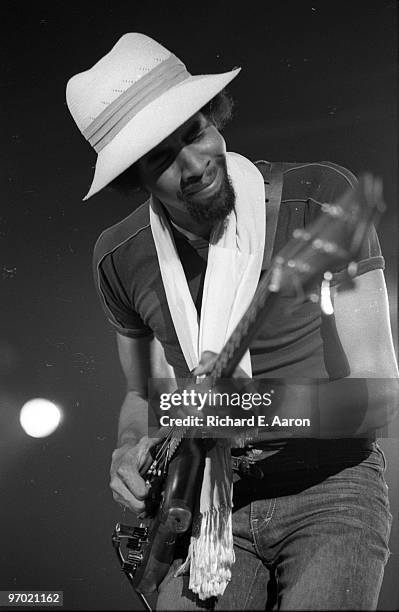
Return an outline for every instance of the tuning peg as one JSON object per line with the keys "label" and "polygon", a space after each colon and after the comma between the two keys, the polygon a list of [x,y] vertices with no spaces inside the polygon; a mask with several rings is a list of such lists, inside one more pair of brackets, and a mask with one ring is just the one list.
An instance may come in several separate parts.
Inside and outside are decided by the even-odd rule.
{"label": "tuning peg", "polygon": [[308,295],[308,299],[313,303],[318,303],[320,301],[320,297],[319,294],[313,292],[309,294]]}
{"label": "tuning peg", "polygon": [[273,267],[271,271],[271,280],[269,286],[269,290],[276,293],[280,291],[282,279],[282,270],[284,262],[284,258],[278,255],[275,259]]}
{"label": "tuning peg", "polygon": [[357,273],[358,267],[357,263],[352,261],[348,265],[345,271],[344,270],[344,275],[343,279],[340,283],[337,288],[338,292],[353,290],[356,285],[354,278]]}

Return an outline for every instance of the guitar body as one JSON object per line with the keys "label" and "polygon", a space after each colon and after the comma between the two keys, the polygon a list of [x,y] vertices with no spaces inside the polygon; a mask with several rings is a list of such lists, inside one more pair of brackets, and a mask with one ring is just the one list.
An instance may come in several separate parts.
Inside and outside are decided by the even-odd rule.
{"label": "guitar body", "polygon": [[166,575],[172,563],[178,534],[172,531],[166,523],[162,523],[158,516],[151,522],[150,527],[146,533],[145,541],[142,545],[143,556],[142,560],[133,570],[132,584],[136,591],[145,595],[149,595],[155,592],[160,583]]}
{"label": "guitar body", "polygon": [[163,487],[158,504],[156,514],[152,519],[148,519],[148,525],[141,524],[137,529],[118,524],[113,537],[114,545],[119,549],[121,537],[127,539],[126,545],[128,552],[127,561],[123,560],[123,569],[130,579],[135,590],[144,595],[149,595],[155,591],[167,573],[172,563],[177,542],[180,535],[186,533],[191,525],[195,503],[201,489],[205,460],[205,441],[197,438],[185,438],[181,442],[177,451],[170,461],[166,480],[153,478],[151,483],[154,494],[150,501],[150,512],[155,508],[157,492]]}

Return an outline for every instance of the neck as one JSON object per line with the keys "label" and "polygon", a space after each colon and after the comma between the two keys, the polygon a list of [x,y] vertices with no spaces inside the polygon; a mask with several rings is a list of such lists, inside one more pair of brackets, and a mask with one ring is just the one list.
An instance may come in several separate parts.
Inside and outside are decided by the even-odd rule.
{"label": "neck", "polygon": [[175,210],[168,206],[165,206],[170,219],[179,227],[186,230],[191,233],[195,235],[203,238],[209,240],[210,235],[213,228],[213,223],[204,223],[202,224],[198,223],[188,215]]}

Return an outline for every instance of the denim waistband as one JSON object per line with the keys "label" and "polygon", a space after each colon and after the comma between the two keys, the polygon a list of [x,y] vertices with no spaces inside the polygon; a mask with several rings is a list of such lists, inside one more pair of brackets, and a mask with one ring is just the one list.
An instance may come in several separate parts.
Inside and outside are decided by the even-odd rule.
{"label": "denim waistband", "polygon": [[373,439],[369,438],[355,439],[332,439],[328,440],[312,439],[290,439],[284,446],[272,451],[270,445],[264,446],[255,444],[239,449],[232,449],[232,468],[243,476],[247,476],[255,478],[262,478],[264,474],[285,471],[310,470],[316,470],[323,466],[339,464],[355,465],[368,456],[372,450],[376,450],[377,446]]}

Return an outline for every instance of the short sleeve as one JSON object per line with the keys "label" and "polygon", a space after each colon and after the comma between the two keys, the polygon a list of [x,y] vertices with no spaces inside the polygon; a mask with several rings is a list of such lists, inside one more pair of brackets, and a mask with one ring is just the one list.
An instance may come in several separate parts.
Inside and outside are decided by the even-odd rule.
{"label": "short sleeve", "polygon": [[112,254],[113,253],[109,253],[99,261],[95,252],[93,266],[94,280],[97,293],[99,297],[102,308],[109,322],[116,331],[122,335],[133,338],[139,338],[153,335],[152,330],[145,324],[140,316],[135,310],[120,280]]}
{"label": "short sleeve", "polygon": [[[385,269],[385,261],[382,255],[378,236],[374,225],[372,225],[364,239],[359,253],[355,260],[357,264],[357,271],[355,276],[359,276],[374,269]],[[341,283],[345,277],[345,270],[342,270],[334,272],[331,284],[334,285]]]}

